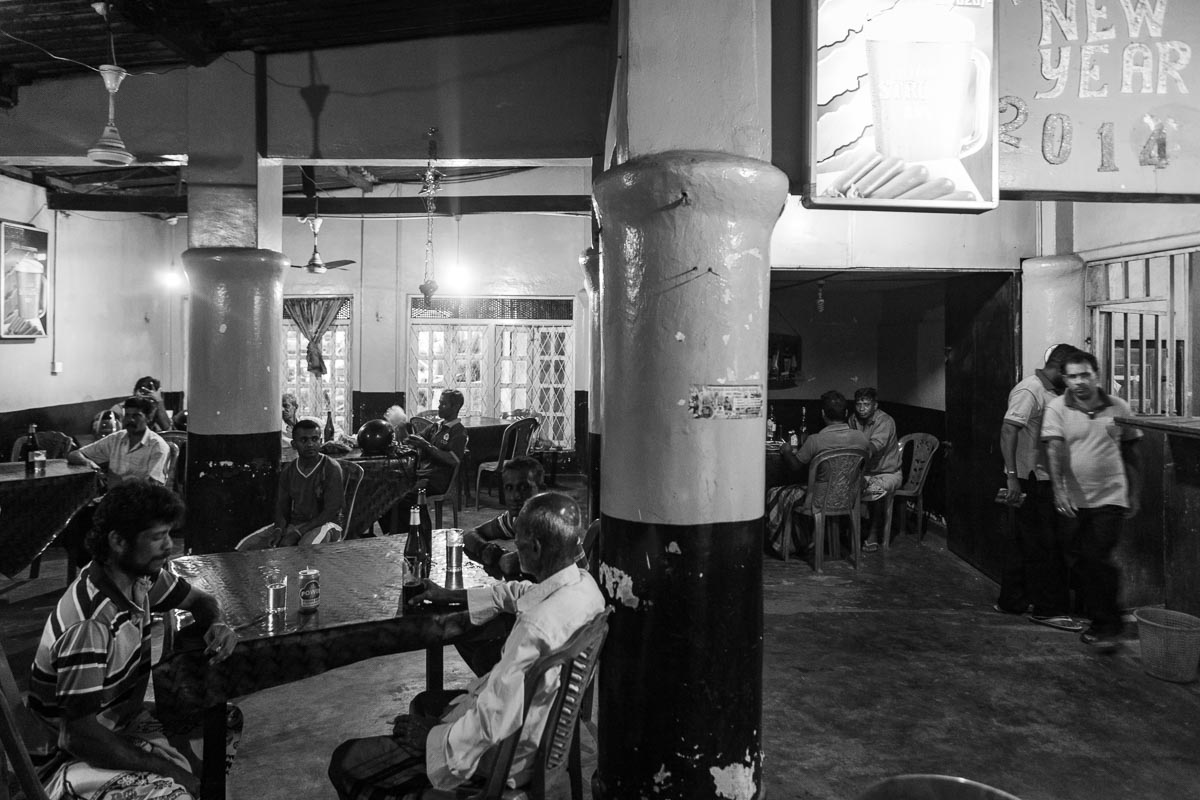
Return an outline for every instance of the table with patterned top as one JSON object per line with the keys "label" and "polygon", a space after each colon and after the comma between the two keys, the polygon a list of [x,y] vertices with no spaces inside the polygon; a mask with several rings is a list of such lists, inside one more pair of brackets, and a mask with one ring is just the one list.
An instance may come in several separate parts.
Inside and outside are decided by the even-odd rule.
{"label": "table with patterned top", "polygon": [[35,561],[65,527],[74,515],[98,493],[98,474],[89,467],[70,465],[64,460],[55,459],[46,461],[46,473],[40,476],[26,476],[23,463],[0,463],[0,572],[10,578]]}
{"label": "table with patterned top", "polygon": [[[155,698],[163,722],[187,727],[202,712],[204,731],[204,800],[224,800],[225,704],[226,700],[377,656],[426,649],[427,686],[441,689],[443,646],[485,634],[469,622],[467,610],[426,607],[416,610],[401,607],[401,568],[405,535],[239,553],[235,552],[180,557],[171,562],[171,571],[217,598],[227,622],[239,633],[240,640],[229,660],[209,665],[196,626],[179,627],[185,615],[169,614],[164,656],[154,670]],[[288,576],[286,613],[267,616],[264,573],[269,566],[280,568]],[[304,614],[299,609],[298,571],[310,567],[320,571],[320,601],[316,612]],[[464,559],[461,576],[445,585],[480,586],[493,582],[478,565]],[[434,531],[432,576],[440,583],[446,578],[444,533]]]}

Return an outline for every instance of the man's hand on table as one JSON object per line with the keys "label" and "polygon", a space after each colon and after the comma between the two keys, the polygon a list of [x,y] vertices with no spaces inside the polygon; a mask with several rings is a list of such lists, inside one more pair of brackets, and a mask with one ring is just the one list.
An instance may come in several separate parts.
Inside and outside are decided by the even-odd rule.
{"label": "man's hand on table", "polygon": [[230,626],[223,622],[214,622],[204,634],[204,640],[206,644],[205,654],[210,656],[209,663],[216,663],[227,659],[233,652],[238,642],[238,635]]}
{"label": "man's hand on table", "polygon": [[408,714],[400,714],[393,720],[392,736],[414,744],[419,744],[425,742],[432,727],[440,722],[436,719]]}
{"label": "man's hand on table", "polygon": [[436,605],[462,604],[466,602],[466,591],[462,589],[446,589],[428,579],[423,580],[424,590],[419,594],[410,599],[408,603],[409,606],[418,606],[427,601]]}

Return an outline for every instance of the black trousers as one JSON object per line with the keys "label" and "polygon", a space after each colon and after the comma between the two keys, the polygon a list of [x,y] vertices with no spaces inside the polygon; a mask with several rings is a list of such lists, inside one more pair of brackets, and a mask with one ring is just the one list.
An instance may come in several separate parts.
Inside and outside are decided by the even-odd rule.
{"label": "black trousers", "polygon": [[1122,627],[1118,599],[1120,587],[1120,571],[1112,556],[1123,529],[1125,508],[1113,504],[1095,508],[1077,509],[1075,518],[1063,518],[1063,527],[1075,541],[1079,556],[1078,569],[1085,608],[1092,621],[1092,627],[1104,634],[1117,634]]}
{"label": "black trousers", "polygon": [[1006,611],[1019,614],[1031,605],[1034,616],[1067,615],[1070,611],[1070,579],[1072,569],[1077,559],[1073,537],[1062,523],[1067,519],[1056,513],[1051,482],[1036,480],[1032,474],[1019,482],[1026,496],[1023,504],[1015,510],[1015,525],[1009,526],[1003,548],[1001,586],[997,604]]}

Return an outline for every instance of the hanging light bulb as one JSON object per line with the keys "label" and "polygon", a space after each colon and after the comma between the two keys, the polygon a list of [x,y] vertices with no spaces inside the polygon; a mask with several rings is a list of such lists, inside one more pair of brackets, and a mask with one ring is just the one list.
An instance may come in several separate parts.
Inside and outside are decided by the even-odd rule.
{"label": "hanging light bulb", "polygon": [[431,127],[426,134],[429,138],[427,166],[423,176],[423,183],[420,193],[425,199],[427,231],[424,266],[424,282],[418,287],[425,300],[427,308],[431,303],[432,297],[439,288],[434,275],[434,259],[433,243],[434,213],[436,209],[436,194],[440,189],[440,181],[442,174],[436,168],[434,163],[437,157],[436,127]]}
{"label": "hanging light bulb", "polygon": [[108,118],[107,123],[100,137],[88,150],[88,157],[95,162],[108,165],[125,166],[131,163],[134,159],[133,155],[126,149],[115,123],[115,96],[127,73],[124,69],[112,64],[101,65],[99,69],[108,94]]}
{"label": "hanging light bulb", "polygon": [[825,302],[823,294],[824,281],[818,281],[817,298],[817,313],[823,313],[825,309]]}

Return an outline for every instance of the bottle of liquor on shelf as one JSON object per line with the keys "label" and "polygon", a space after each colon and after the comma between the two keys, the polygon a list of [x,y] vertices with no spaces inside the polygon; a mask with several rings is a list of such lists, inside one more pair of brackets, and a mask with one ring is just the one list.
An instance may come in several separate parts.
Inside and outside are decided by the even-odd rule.
{"label": "bottle of liquor on shelf", "polygon": [[37,439],[36,431],[37,425],[31,422],[28,427],[26,438],[20,450],[19,459],[25,464],[25,475],[30,476],[35,473],[36,467],[34,453],[40,449]]}
{"label": "bottle of liquor on shelf", "polygon": [[766,437],[769,442],[775,440],[777,427],[773,407],[774,405],[770,406],[766,425]]}
{"label": "bottle of liquor on shelf", "polygon": [[326,422],[324,428],[324,441],[327,442],[334,440],[335,430],[332,415],[332,411],[328,409]]}

